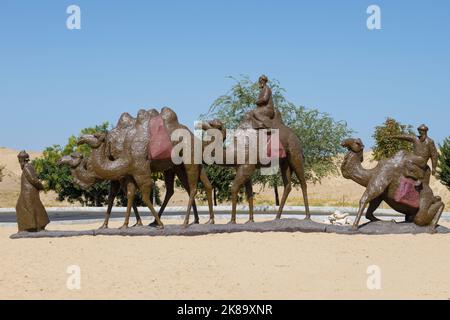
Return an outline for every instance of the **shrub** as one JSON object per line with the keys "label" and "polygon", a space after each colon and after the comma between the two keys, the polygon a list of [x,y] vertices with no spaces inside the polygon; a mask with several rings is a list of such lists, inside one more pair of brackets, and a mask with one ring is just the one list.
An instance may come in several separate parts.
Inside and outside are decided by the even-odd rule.
{"label": "shrub", "polygon": [[377,161],[389,158],[393,156],[398,152],[402,150],[408,151],[408,152],[412,151],[412,144],[408,142],[397,139],[390,138],[395,135],[400,135],[407,134],[414,135],[413,127],[409,125],[402,124],[396,120],[392,118],[387,118],[385,122],[381,125],[376,127],[373,136],[375,140],[375,144],[373,148],[374,159]]}

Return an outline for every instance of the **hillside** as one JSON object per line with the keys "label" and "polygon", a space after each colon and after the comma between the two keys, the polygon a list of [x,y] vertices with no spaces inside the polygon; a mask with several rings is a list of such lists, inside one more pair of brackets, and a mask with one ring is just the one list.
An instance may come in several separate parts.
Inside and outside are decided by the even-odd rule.
{"label": "hillside", "polygon": [[[15,207],[20,191],[20,185],[21,169],[16,155],[21,151],[0,147],[0,165],[5,166],[3,180],[0,184],[0,208],[6,208]],[[57,196],[54,192],[41,193],[41,199],[45,206],[70,206],[71,204],[64,202],[62,203],[56,200]],[[40,157],[43,153],[37,152],[27,151],[32,159]]]}
{"label": "hillside", "polygon": [[[342,176],[332,176],[324,179],[320,184],[309,184],[309,196],[311,205],[316,206],[330,205],[333,206],[357,206],[364,189],[351,180],[344,179]],[[15,207],[20,188],[20,178],[21,172],[17,157],[19,151],[5,148],[0,148],[0,164],[6,167],[4,171],[5,176],[0,184],[0,207]],[[262,190],[260,186],[255,185],[254,190],[256,193],[255,204],[274,204],[273,190],[269,189]],[[55,192],[41,193],[41,198],[45,206],[75,206],[79,204],[72,204],[65,202],[61,203],[56,200]],[[450,204],[450,192],[447,188],[434,178],[432,180],[432,187],[436,194],[441,196],[446,203]],[[188,198],[186,193],[181,189],[177,189],[175,194],[169,205],[178,206],[182,206],[186,205]],[[288,200],[288,205],[302,205],[303,203],[300,190],[293,189]],[[367,152],[365,156],[364,167],[369,168],[375,166],[376,162],[371,162],[372,156],[371,152]],[[32,159],[42,155],[38,152],[29,152]],[[282,188],[280,188],[280,196],[281,198]]]}

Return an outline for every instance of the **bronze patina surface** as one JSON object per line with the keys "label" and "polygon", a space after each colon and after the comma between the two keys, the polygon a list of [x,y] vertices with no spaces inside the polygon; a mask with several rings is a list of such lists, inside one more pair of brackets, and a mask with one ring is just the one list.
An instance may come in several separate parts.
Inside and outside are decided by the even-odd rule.
{"label": "bronze patina surface", "polygon": [[[292,189],[292,174],[296,175],[300,183],[306,212],[306,219],[310,219],[310,214],[306,180],[304,171],[305,159],[301,142],[294,131],[283,123],[281,113],[274,107],[271,91],[267,84],[268,80],[266,76],[261,76],[259,82],[261,90],[256,109],[249,112],[244,118],[237,129],[238,134],[246,135],[249,130],[262,129],[273,129],[278,130],[280,143],[286,152],[286,157],[278,159],[284,187],[284,191],[281,200],[277,218],[280,218],[288,196]],[[244,158],[248,162],[241,164],[238,163],[237,158],[236,149],[230,150],[234,155],[234,164],[227,164],[225,157],[229,153],[225,148],[223,154],[224,158],[222,163],[236,168],[236,176],[230,189],[232,202],[232,213],[230,223],[236,223],[236,210],[239,190],[244,186],[249,204],[249,222],[254,222],[253,211],[253,194],[251,176],[258,168],[265,167],[261,164],[259,156],[256,164],[249,162],[250,154],[260,154],[259,135],[257,143],[250,143],[250,138],[245,145],[245,154]],[[225,140],[227,130],[224,124],[218,120],[211,120],[205,121],[201,124],[203,130],[216,129],[221,131]],[[255,125],[255,123],[264,124],[262,125]]]}
{"label": "bronze patina surface", "polygon": [[428,227],[422,227],[412,223],[376,222],[366,224],[355,230],[350,226],[342,226],[319,223],[311,220],[291,219],[277,219],[271,221],[259,222],[248,224],[223,224],[207,225],[203,224],[193,225],[189,228],[184,228],[179,225],[169,225],[162,230],[145,226],[125,229],[109,229],[74,231],[45,231],[36,233],[22,232],[12,235],[11,239],[34,238],[50,238],[92,236],[158,236],[162,237],[175,236],[198,236],[210,234],[217,234],[247,232],[265,233],[266,232],[293,232],[316,233],[331,233],[351,235],[415,234],[429,234],[433,233],[442,234],[450,234],[450,229],[443,226],[439,226],[435,229]]}
{"label": "bronze patina surface", "polygon": [[[154,109],[147,110],[140,110],[136,118],[126,113],[122,115],[116,127],[107,133],[84,135],[79,138],[79,144],[88,144],[92,149],[92,153],[76,175],[81,178],[80,172],[84,172],[88,182],[94,179],[117,181],[126,186],[126,191],[128,199],[128,204],[124,227],[127,227],[136,190],[140,191],[144,202],[154,216],[155,220],[154,225],[162,229],[161,214],[173,194],[173,182],[176,174],[189,194],[189,199],[184,226],[189,225],[189,217],[197,193],[198,181],[202,182],[207,194],[210,216],[210,220],[206,223],[214,223],[214,219],[212,207],[212,187],[201,164],[195,164],[193,160],[190,164],[175,165],[171,159],[154,160],[149,158],[149,149],[150,133],[149,126],[151,118],[161,116],[168,134],[171,135],[176,129],[183,129],[189,132],[193,141],[194,137],[187,127],[179,123],[177,116],[172,109],[165,107],[159,112]],[[152,172],[165,172],[165,181],[168,188],[162,209],[158,215],[150,199],[150,192],[153,185]],[[72,163],[72,159],[62,159],[62,163]],[[107,225],[108,214],[106,221]]]}
{"label": "bronze patina surface", "polygon": [[357,228],[360,220],[367,206],[366,218],[372,221],[378,220],[373,214],[383,201],[395,210],[405,215],[405,220],[420,226],[436,226],[444,209],[445,206],[440,197],[434,196],[433,192],[426,182],[417,187],[418,197],[418,206],[409,205],[399,201],[397,197],[398,191],[407,175],[408,167],[410,163],[410,154],[404,151],[400,151],[396,155],[389,159],[379,161],[376,167],[372,169],[366,169],[362,167],[364,149],[364,145],[360,139],[348,139],[342,142],[342,146],[349,150],[345,157],[341,167],[342,174],[345,178],[350,179],[367,188],[361,199],[357,216],[353,227]]}
{"label": "bronze patina surface", "polygon": [[49,223],[50,222],[46,211],[40,199],[40,191],[44,190],[44,187],[38,178],[34,168],[29,162],[31,160],[27,152],[23,151],[19,153],[18,158],[22,170],[21,181],[21,188],[16,207],[17,223],[19,232],[23,231],[34,232],[44,230]]}

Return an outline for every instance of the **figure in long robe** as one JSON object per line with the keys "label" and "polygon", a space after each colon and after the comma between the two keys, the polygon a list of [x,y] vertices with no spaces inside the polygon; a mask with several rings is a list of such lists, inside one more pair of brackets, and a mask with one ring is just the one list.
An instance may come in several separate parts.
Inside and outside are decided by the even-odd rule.
{"label": "figure in long robe", "polygon": [[44,187],[38,178],[33,165],[29,163],[30,159],[29,155],[24,150],[18,154],[18,159],[22,169],[21,184],[21,189],[19,198],[16,207],[16,213],[19,232],[25,231],[30,232],[36,232],[44,230],[49,223],[50,222],[46,211],[40,199],[39,192],[44,189]]}

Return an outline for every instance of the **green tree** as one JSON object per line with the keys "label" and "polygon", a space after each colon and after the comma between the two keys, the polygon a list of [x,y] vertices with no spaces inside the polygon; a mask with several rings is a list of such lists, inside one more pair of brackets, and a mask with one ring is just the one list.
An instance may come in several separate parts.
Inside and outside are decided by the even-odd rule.
{"label": "green tree", "polygon": [[[74,152],[79,152],[85,157],[89,157],[91,153],[91,148],[87,145],[77,146],[77,137],[71,136],[68,140],[67,144],[63,147],[59,145],[54,145],[45,149],[42,157],[32,160],[39,177],[43,181],[46,186],[46,190],[54,190],[58,195],[58,200],[61,201],[67,200],[71,203],[79,202],[82,206],[93,206],[97,207],[104,206],[107,202],[109,191],[110,181],[103,181],[94,185],[88,189],[84,190],[74,184],[70,170],[67,166],[60,167],[56,164],[62,156],[69,155]],[[79,135],[88,134],[92,134],[100,132],[107,132],[110,125],[106,122],[94,127],[83,129]],[[119,194],[117,205],[126,205],[126,198],[124,194]],[[142,198],[138,192],[135,201],[136,205],[143,205]],[[160,203],[158,188],[156,194],[157,203]],[[155,175],[156,179],[159,176]]]}
{"label": "green tree", "polygon": [[[77,137],[71,136],[68,140],[67,144],[63,147],[59,145],[54,145],[45,149],[41,158],[36,158],[33,162],[39,177],[46,184],[46,190],[54,190],[58,195],[58,200],[62,201],[66,200],[72,203],[77,202],[84,206],[101,206],[105,204],[107,199],[109,188],[109,182],[106,181],[96,184],[87,190],[84,190],[74,184],[69,168],[65,166],[60,167],[56,164],[62,156],[69,155],[74,152],[78,152],[82,154],[86,157],[90,156],[91,150],[89,146],[85,145],[77,146]],[[80,134],[92,134],[98,132],[106,132],[109,126],[108,122],[95,127],[83,129]]]}
{"label": "green tree", "polygon": [[440,149],[440,154],[438,160],[438,178],[449,190],[450,188],[450,137],[447,137],[444,141],[442,145],[439,145]]}
{"label": "green tree", "polygon": [[389,158],[393,156],[398,152],[402,150],[408,151],[408,152],[412,151],[412,144],[408,142],[390,138],[395,135],[409,134],[414,135],[413,127],[409,125],[402,124],[396,120],[392,118],[387,118],[385,122],[381,125],[376,127],[373,136],[375,143],[373,149],[374,159],[378,161]]}
{"label": "green tree", "polygon": [[[210,181],[213,186],[213,198],[214,206],[216,206],[220,203],[224,202],[230,199],[230,191],[229,187],[235,176],[235,170],[231,168],[214,165],[206,165],[206,173]],[[205,192],[201,191],[200,194],[204,201],[206,199]],[[242,192],[238,198],[240,202],[242,199]],[[200,190],[201,190],[205,190],[201,184]]]}
{"label": "green tree", "polygon": [[[337,155],[344,151],[340,145],[341,141],[352,133],[344,121],[336,121],[329,115],[314,109],[308,109],[302,106],[298,106],[288,101],[285,97],[285,91],[277,80],[271,80],[269,84],[273,94],[274,105],[280,112],[286,125],[294,130],[302,142],[305,156],[305,173],[309,181],[318,182],[328,175],[338,173],[338,167],[335,160]],[[238,78],[230,77],[234,82],[229,92],[215,100],[207,114],[201,116],[202,120],[215,118],[222,120],[228,129],[235,129],[243,119],[244,115],[255,107],[259,91],[258,83],[251,81],[248,76],[242,76]],[[218,179],[213,175],[211,181],[218,194],[218,199],[229,199],[229,185],[234,178],[234,174],[217,174]],[[278,187],[283,184],[279,172],[271,176],[262,175],[257,171],[252,179],[264,186],[271,186],[274,190],[276,204],[279,204]],[[217,171],[230,169],[218,167]],[[294,179],[294,185],[298,185],[298,181]],[[224,180],[223,176],[229,178]]]}

